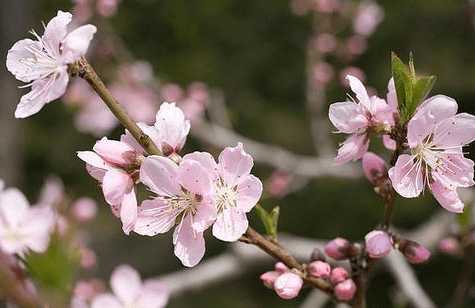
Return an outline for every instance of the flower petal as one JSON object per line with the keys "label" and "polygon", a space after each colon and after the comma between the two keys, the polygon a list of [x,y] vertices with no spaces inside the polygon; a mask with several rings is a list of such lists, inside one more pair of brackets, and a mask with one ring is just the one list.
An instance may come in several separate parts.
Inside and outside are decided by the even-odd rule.
{"label": "flower petal", "polygon": [[177,217],[180,212],[175,208],[170,207],[169,203],[159,198],[152,200],[144,200],[138,210],[138,217],[134,228],[134,232],[143,235],[153,236],[159,233],[165,233],[171,229],[174,225]]}
{"label": "flower petal", "polygon": [[248,212],[256,205],[260,198],[262,193],[263,188],[262,183],[258,178],[252,175],[248,175],[241,180],[237,182],[237,187],[236,206],[244,212]]}
{"label": "flower petal", "polygon": [[133,182],[129,175],[115,169],[111,169],[105,173],[102,184],[102,188],[106,202],[111,205],[117,205],[122,203],[124,198],[125,194],[130,191],[133,186]]}
{"label": "flower petal", "polygon": [[181,195],[180,186],[178,182],[178,166],[169,159],[161,156],[152,155],[149,156],[142,162],[140,170],[140,180],[154,192],[160,195],[164,196]]}
{"label": "flower petal", "polygon": [[138,296],[142,285],[141,279],[137,271],[128,265],[120,265],[114,269],[110,279],[110,285],[113,292],[122,302],[124,306],[128,306],[132,304]]}
{"label": "flower petal", "polygon": [[329,110],[329,118],[333,125],[341,132],[350,134],[356,131],[357,129],[365,127],[367,124],[367,120],[365,116],[362,112],[362,108],[353,102],[338,102],[330,105]]}
{"label": "flower petal", "polygon": [[101,294],[94,297],[94,298],[91,303],[91,308],[102,308],[106,307],[109,308],[122,308],[124,307],[116,297],[111,294]]}
{"label": "flower petal", "polygon": [[190,122],[186,120],[183,111],[179,108],[175,106],[175,103],[164,102],[160,107],[156,115],[156,119],[155,126],[160,133],[160,144],[156,144],[160,148],[162,148],[162,143],[166,143],[178,152],[182,148],[185,142],[190,129]]}
{"label": "flower petal", "polygon": [[215,237],[221,240],[231,242],[237,241],[246,231],[249,224],[245,213],[241,210],[233,207],[229,207],[220,214],[218,216],[215,223],[214,223],[212,232]]}
{"label": "flower petal", "polygon": [[37,55],[33,51],[42,49],[42,46],[40,42],[29,39],[24,39],[15,43],[8,52],[6,62],[7,69],[19,80],[26,82],[30,82],[34,80],[50,74],[52,72],[50,67],[41,66],[36,59]]}
{"label": "flower petal", "polygon": [[169,292],[166,286],[162,281],[155,279],[149,279],[144,282],[141,291],[141,293],[137,301],[137,305],[140,307],[153,308],[160,308],[165,307],[168,302],[169,298]]}
{"label": "flower petal", "polygon": [[125,167],[131,164],[131,158],[135,151],[133,147],[126,143],[114,140],[108,140],[107,137],[103,137],[102,139],[96,142],[92,150],[97,153],[102,158],[108,162],[116,165]]}
{"label": "flower petal", "polygon": [[212,183],[211,179],[207,171],[201,164],[196,161],[186,159],[186,155],[179,166],[178,175],[178,181],[184,188],[190,192],[203,196],[208,195],[214,192],[214,187]]}
{"label": "flower petal", "polygon": [[34,206],[30,208],[29,212],[25,218],[23,227],[23,231],[25,236],[23,241],[28,248],[36,252],[41,253],[45,252],[48,247],[50,240],[50,235],[54,227],[55,219],[55,215],[53,209],[49,206]]}
{"label": "flower petal", "polygon": [[175,255],[179,258],[183,265],[188,267],[192,267],[199,263],[204,255],[205,251],[205,241],[203,235],[203,233],[195,231],[191,226],[192,223],[190,215],[187,215],[176,228],[173,235],[173,242],[175,246],[174,251]]}
{"label": "flower petal", "polygon": [[414,164],[413,157],[409,155],[404,154],[399,156],[394,167],[391,168],[388,172],[389,177],[391,180],[393,188],[402,196],[406,198],[410,198],[417,197],[422,191],[424,187],[423,175],[419,165]]}
{"label": "flower petal", "polygon": [[433,143],[441,147],[448,148],[456,146],[461,146],[466,145],[472,142],[475,138],[475,116],[465,113],[460,113],[453,117],[447,118],[441,121],[435,126],[434,131],[434,139]]}
{"label": "flower petal", "polygon": [[451,212],[459,213],[463,212],[464,206],[459,197],[457,193],[456,189],[448,186],[435,175],[433,174],[434,181],[428,184],[433,195],[442,207]]}
{"label": "flower petal", "polygon": [[196,152],[198,151],[185,155],[186,159],[197,161],[203,167],[207,170],[213,182],[214,181],[218,181],[219,180],[219,176],[218,172],[217,174],[218,166],[213,157],[210,153],[204,152]]}
{"label": "flower petal", "polygon": [[121,222],[124,224],[122,228],[125,234],[129,235],[129,232],[133,230],[136,222],[138,218],[137,207],[137,201],[134,187],[124,194],[123,199],[121,206],[120,213]]}
{"label": "flower petal", "polygon": [[253,166],[253,160],[251,156],[244,151],[242,143],[239,141],[237,146],[233,148],[227,146],[220,154],[218,160],[218,167],[219,173],[229,187],[233,187],[238,179],[241,177],[249,174]]}
{"label": "flower petal", "polygon": [[50,20],[46,26],[45,31],[43,36],[43,40],[46,46],[48,52],[54,55],[59,58],[60,53],[59,52],[59,47],[61,42],[67,34],[67,25],[69,24],[73,17],[71,13],[58,10],[57,15]]}
{"label": "flower petal", "polygon": [[84,25],[74,30],[67,35],[62,42],[61,46],[63,63],[67,63],[69,64],[75,62],[79,57],[84,55],[88,48],[89,44],[97,30],[95,26],[91,25]]}
{"label": "flower petal", "polygon": [[28,201],[24,195],[21,191],[15,188],[7,188],[0,193],[0,219],[9,227],[15,228],[20,225],[24,222],[29,210],[30,205]]}
{"label": "flower petal", "polygon": [[346,78],[349,82],[351,90],[355,93],[359,102],[364,106],[372,113],[374,114],[375,110],[371,101],[367,93],[366,89],[359,79],[351,75],[347,75]]}
{"label": "flower petal", "polygon": [[342,144],[338,151],[337,157],[335,159],[333,165],[340,165],[346,163],[350,161],[354,161],[359,159],[366,153],[369,146],[369,140],[365,134],[357,135],[359,134],[353,134],[346,139]]}

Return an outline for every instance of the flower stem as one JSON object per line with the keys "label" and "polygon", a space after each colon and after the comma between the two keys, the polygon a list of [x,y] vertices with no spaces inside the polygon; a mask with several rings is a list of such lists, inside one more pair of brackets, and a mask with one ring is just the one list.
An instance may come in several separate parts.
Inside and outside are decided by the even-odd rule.
{"label": "flower stem", "polygon": [[284,249],[284,248],[272,241],[267,239],[257,232],[257,231],[250,227],[248,227],[245,234],[241,237],[240,241],[251,244],[255,245],[271,256],[279,260],[291,269],[295,269],[302,274],[302,278],[304,282],[327,293],[327,294],[332,295],[333,293],[333,288],[329,283],[322,279],[311,276],[306,273],[305,267],[301,264]]}
{"label": "flower stem", "polygon": [[92,67],[84,57],[80,57],[74,65],[69,66],[68,71],[71,76],[78,76],[86,80],[101,98],[114,115],[120,122],[132,135],[143,148],[151,155],[162,155],[161,151],[156,146],[149,136],[146,135],[130,117],[121,105],[117,101],[106,87]]}

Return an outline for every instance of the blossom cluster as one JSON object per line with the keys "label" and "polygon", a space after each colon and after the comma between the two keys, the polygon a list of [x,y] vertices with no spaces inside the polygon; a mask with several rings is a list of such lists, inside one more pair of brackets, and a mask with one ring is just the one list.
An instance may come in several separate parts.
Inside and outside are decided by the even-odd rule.
{"label": "blossom cluster", "polygon": [[[203,232],[211,226],[213,235],[223,241],[237,241],[246,231],[248,224],[246,214],[257,204],[262,192],[262,182],[250,173],[253,163],[252,157],[244,151],[242,144],[224,149],[216,162],[211,154],[206,152],[194,152],[185,155],[181,158],[178,154],[184,145],[191,126],[182,111],[172,103],[165,102],[159,108],[154,126],[138,123],[143,132],[147,134],[162,152],[164,156],[152,155],[148,156],[128,132],[121,136],[121,141],[109,140],[105,137],[94,144],[93,151],[80,151],[77,156],[87,163],[87,170],[91,176],[101,182],[105,199],[115,215],[121,219],[124,233],[132,231],[142,235],[152,236],[167,232],[174,227],[173,240],[175,247],[175,254],[185,266],[194,266],[201,260],[205,251]],[[135,186],[140,183],[146,185],[156,198],[144,200],[138,207],[135,191]]]}
{"label": "blossom cluster", "polygon": [[[475,116],[465,113],[456,114],[458,107],[455,99],[442,95],[436,95],[423,101],[407,123],[407,150],[398,156],[395,165],[390,168],[385,167],[389,178],[395,191],[403,197],[410,198],[419,196],[426,185],[439,203],[447,210],[453,212],[463,212],[464,205],[457,193],[457,187],[469,187],[474,185],[473,176],[474,161],[464,157],[463,147],[475,140]],[[347,76],[351,89],[356,95],[357,101],[336,102],[329,107],[329,118],[338,131],[351,135],[342,143],[334,164],[342,164],[362,158],[369,149],[370,137],[374,135],[382,135],[384,144],[389,149],[394,150],[396,145],[391,133],[397,125],[406,124],[397,122],[400,118],[394,81],[391,79],[388,85],[387,101],[375,96],[370,97],[362,83],[355,76]],[[376,168],[383,167],[384,163],[376,163]],[[364,171],[368,178],[370,171]]]}

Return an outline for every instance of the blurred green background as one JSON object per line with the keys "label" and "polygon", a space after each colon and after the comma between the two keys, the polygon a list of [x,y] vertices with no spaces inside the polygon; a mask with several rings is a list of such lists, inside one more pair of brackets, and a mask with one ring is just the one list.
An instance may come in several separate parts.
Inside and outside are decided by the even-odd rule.
{"label": "blurred green background", "polygon": [[[307,41],[315,35],[311,13],[300,17],[291,13],[289,0],[167,0],[121,0],[118,14],[109,19],[114,31],[130,49],[135,58],[151,62],[156,75],[163,80],[185,86],[196,80],[223,91],[234,128],[238,133],[259,141],[279,145],[298,154],[314,155],[305,107]],[[96,182],[86,174],[83,163],[76,158],[76,150],[90,150],[95,140],[92,136],[78,133],[71,124],[73,112],[60,103],[51,103],[35,116],[21,120],[13,120],[13,111],[22,93],[13,89],[20,84],[5,69],[2,62],[3,92],[0,113],[0,126],[7,136],[1,139],[0,176],[11,186],[17,186],[27,194],[30,201],[35,200],[46,176],[54,173],[62,178],[71,196],[90,195],[101,203],[101,216],[87,227],[91,229],[91,245],[100,259],[96,275],[107,280],[113,268],[124,262],[138,269],[144,278],[160,275],[183,268],[172,252],[171,234],[153,238],[145,238],[133,234],[126,236],[120,230],[119,220],[112,216]],[[351,63],[366,72],[366,84],[371,85],[384,98],[390,73],[390,51],[395,51],[405,62],[412,50],[418,73],[437,75],[437,81],[432,93],[441,93],[457,99],[460,111],[475,113],[475,30],[472,7],[465,1],[404,0],[400,1],[382,0],[377,2],[384,9],[385,18],[369,39],[367,52]],[[267,207],[281,206],[280,230],[301,236],[325,239],[340,236],[358,241],[381,221],[383,211],[378,196],[373,193],[371,185],[364,180],[348,181],[330,178],[311,180],[303,189],[282,199],[265,199],[262,204]],[[298,307],[305,297],[290,301],[282,301],[271,291],[264,288],[258,278],[261,273],[272,268],[273,263],[248,270],[246,277],[173,298],[167,307]],[[18,40],[27,37],[27,30],[32,27],[41,33],[41,20],[48,21],[59,9],[69,11],[73,4],[64,0],[24,1],[2,0],[2,55]],[[449,301],[462,266],[461,262],[435,254],[430,263],[414,267],[427,293],[441,306]],[[424,198],[413,200],[397,199],[393,222],[396,227],[409,229],[417,226],[441,207],[427,193]],[[394,307],[390,299],[395,289],[393,279],[383,271],[377,273],[369,286],[368,307]],[[344,100],[348,90],[336,81],[328,86],[326,104]],[[213,256],[226,249],[226,245],[208,236],[206,257]],[[252,172],[264,180],[272,171],[268,166],[256,165]],[[190,137],[183,152],[208,149]],[[255,214],[250,213],[251,225],[263,230]],[[109,137],[116,139],[123,131],[117,128]],[[328,61],[338,67],[337,60],[330,57]],[[465,307],[475,307],[475,300],[471,300]]]}

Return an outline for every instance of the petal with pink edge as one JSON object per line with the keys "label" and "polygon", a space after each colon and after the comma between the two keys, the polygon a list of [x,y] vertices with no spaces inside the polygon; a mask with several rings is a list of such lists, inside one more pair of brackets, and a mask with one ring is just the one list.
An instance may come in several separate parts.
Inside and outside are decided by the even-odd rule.
{"label": "petal with pink edge", "polygon": [[443,147],[450,148],[450,147],[467,145],[468,144],[475,140],[475,116],[466,113],[462,113],[456,115],[453,117],[445,119],[439,122],[434,129],[434,139],[433,143],[438,146]]}
{"label": "petal with pink edge", "polygon": [[136,197],[135,190],[136,189],[132,188],[124,194],[123,199],[121,206],[120,213],[121,222],[124,224],[122,228],[125,234],[129,235],[129,232],[133,230],[136,222],[138,218],[137,207],[137,202]]}
{"label": "petal with pink edge", "polygon": [[121,204],[123,200],[126,193],[130,191],[133,186],[133,182],[129,175],[115,169],[107,171],[103,179],[102,188],[105,198],[108,204],[112,205]]}
{"label": "petal with pink edge", "polygon": [[238,208],[245,212],[249,212],[258,202],[261,196],[263,188],[262,183],[258,178],[252,175],[248,175],[241,180],[237,182],[237,189],[236,204]]}
{"label": "petal with pink edge", "polygon": [[358,134],[353,134],[346,139],[342,144],[338,151],[337,157],[335,159],[333,165],[340,165],[346,163],[350,161],[354,161],[359,159],[366,153],[369,146],[369,140],[365,134],[357,135]]}
{"label": "petal with pink edge", "polygon": [[464,206],[459,197],[456,190],[449,187],[435,175],[433,175],[434,181],[428,184],[433,195],[442,207],[451,212],[459,213],[463,212]]}
{"label": "petal with pink edge", "polygon": [[93,151],[97,153],[102,158],[108,162],[121,166],[127,166],[131,164],[131,154],[136,153],[133,147],[126,143],[114,140],[108,140],[107,137],[103,137],[101,140],[97,141],[93,147]]}
{"label": "petal with pink edge", "polygon": [[174,225],[177,217],[180,212],[175,208],[171,208],[169,203],[157,198],[153,200],[144,200],[138,210],[138,217],[134,228],[134,232],[143,235],[153,236],[159,233],[164,233],[170,230]]}
{"label": "petal with pink edge", "polygon": [[175,254],[180,260],[184,266],[191,267],[195,266],[201,260],[204,255],[205,251],[205,241],[203,235],[203,233],[195,231],[191,226],[192,223],[190,215],[187,215],[176,228],[173,235],[173,242],[175,246],[174,251]]}
{"label": "petal with pink edge", "polygon": [[140,170],[140,180],[154,192],[163,196],[181,195],[180,186],[178,182],[178,165],[177,165],[169,159],[161,156],[152,155],[149,156],[142,162]]}
{"label": "petal with pink edge", "polygon": [[253,166],[253,160],[251,156],[244,151],[242,143],[239,141],[237,146],[233,148],[227,146],[220,154],[218,160],[218,167],[219,173],[226,183],[230,187],[234,186],[236,182],[241,177],[249,174]]}
{"label": "petal with pink edge", "polygon": [[424,187],[423,175],[420,165],[414,164],[413,157],[409,155],[404,154],[399,156],[394,167],[391,168],[388,172],[389,177],[391,180],[393,188],[402,196],[406,198],[410,198],[417,197],[422,191]]}
{"label": "petal with pink edge", "polygon": [[225,210],[220,214],[218,216],[213,226],[212,233],[215,237],[221,240],[231,242],[237,241],[246,231],[248,227],[248,221],[245,213],[241,210],[237,208],[231,207]]}
{"label": "petal with pink edge", "polygon": [[142,285],[141,279],[138,273],[135,269],[128,265],[118,265],[114,270],[111,276],[110,281],[110,285],[113,292],[122,302],[124,306],[128,306],[133,303],[138,296]]}

